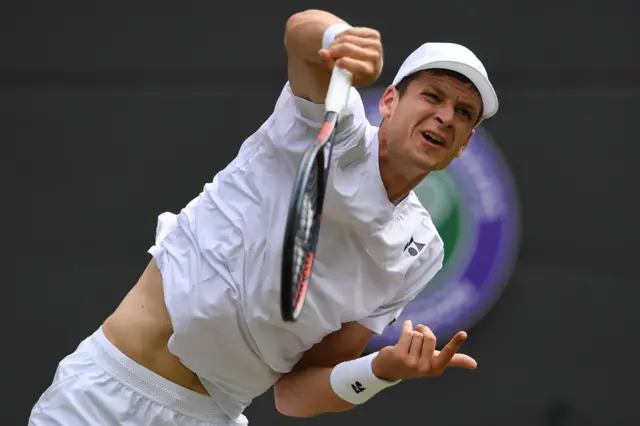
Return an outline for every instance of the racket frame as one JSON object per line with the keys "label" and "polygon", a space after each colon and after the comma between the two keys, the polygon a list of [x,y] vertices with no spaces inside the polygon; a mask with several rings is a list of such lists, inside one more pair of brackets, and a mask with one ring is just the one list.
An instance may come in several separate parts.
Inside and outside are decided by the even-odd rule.
{"label": "racket frame", "polygon": [[[284,321],[295,322],[298,318],[303,308],[309,283],[313,268],[322,219],[324,200],[330,170],[333,147],[339,115],[346,105],[352,82],[352,74],[348,71],[334,67],[325,102],[325,114],[323,122],[315,141],[305,152],[300,163],[291,196],[285,230],[282,256],[281,275],[281,316]],[[296,238],[301,217],[306,190],[310,175],[314,167],[317,173],[316,210],[314,214],[314,223],[309,245],[299,277],[295,287],[295,295],[293,289],[293,278],[296,274],[294,262],[294,255],[296,248]]]}

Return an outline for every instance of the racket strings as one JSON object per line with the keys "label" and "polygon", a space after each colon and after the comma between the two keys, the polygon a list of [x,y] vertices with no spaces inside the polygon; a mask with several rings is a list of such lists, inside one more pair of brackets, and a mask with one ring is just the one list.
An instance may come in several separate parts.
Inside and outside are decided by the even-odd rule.
{"label": "racket strings", "polygon": [[308,180],[302,199],[299,221],[295,237],[294,252],[294,256],[293,293],[295,298],[297,290],[297,286],[305,266],[309,252],[314,251],[315,239],[316,239],[318,222],[316,216],[318,209],[318,176],[317,168],[313,167],[309,175]]}
{"label": "racket strings", "polygon": [[335,126],[337,115],[329,111],[315,144],[309,147],[303,156],[302,161],[299,167],[290,204],[285,235],[285,242],[283,248],[281,283],[281,311],[283,319],[287,321],[296,321],[303,307],[309,285],[309,280],[312,273],[320,228],[326,184],[330,163]]}

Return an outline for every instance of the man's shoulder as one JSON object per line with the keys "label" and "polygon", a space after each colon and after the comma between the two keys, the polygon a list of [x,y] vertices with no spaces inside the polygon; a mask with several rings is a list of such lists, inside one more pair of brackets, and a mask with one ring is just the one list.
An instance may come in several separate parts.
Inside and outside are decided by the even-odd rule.
{"label": "man's shoulder", "polygon": [[411,230],[411,237],[405,247],[405,251],[418,257],[420,261],[430,261],[441,256],[444,251],[444,242],[431,216],[428,211],[420,201],[415,193],[411,191],[406,202],[405,213],[407,222],[412,223]]}
{"label": "man's shoulder", "polygon": [[416,295],[425,287],[442,268],[444,261],[444,242],[428,211],[412,192],[409,197],[405,211],[407,223],[411,223],[411,233],[405,237],[406,242],[403,248],[403,258],[410,260],[410,265],[406,268],[404,287],[404,294]]}
{"label": "man's shoulder", "polygon": [[364,233],[364,244],[366,253],[374,259],[376,263],[382,270],[395,274],[399,273],[403,275],[417,268],[426,268],[425,264],[437,264],[444,251],[444,243],[429,213],[414,195],[410,195],[396,209],[377,224],[374,216],[369,226],[365,225],[365,229],[375,231],[371,235]]}
{"label": "man's shoulder", "polygon": [[418,222],[420,227],[426,231],[427,230],[431,231],[439,235],[438,231],[428,210],[424,206],[413,190],[407,195],[405,214],[413,220]]}

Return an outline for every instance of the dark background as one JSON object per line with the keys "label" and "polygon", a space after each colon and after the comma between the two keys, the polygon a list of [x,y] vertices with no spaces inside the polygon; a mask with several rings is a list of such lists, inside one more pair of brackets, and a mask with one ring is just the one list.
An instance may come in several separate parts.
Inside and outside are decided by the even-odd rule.
{"label": "dark background", "polygon": [[20,1],[0,13],[0,99],[3,176],[11,198],[3,202],[10,253],[4,256],[13,273],[4,284],[3,372],[2,424],[25,424],[31,407],[50,382],[57,363],[98,326],[131,287],[146,264],[158,213],[179,210],[234,156],[243,140],[267,118],[286,79],[282,41],[285,22],[292,13],[312,6],[330,10],[353,24],[378,28],[385,44],[385,70],[379,82],[389,83],[404,57],[424,41],[455,41],[469,46],[485,62],[501,100],[501,111],[484,125],[500,146],[513,171],[521,196],[523,231],[518,263],[502,298],[470,334],[465,350],[479,359],[477,372],[449,372],[439,379],[407,382],[388,390],[372,402],[347,413],[308,420],[286,419],[274,410],[271,392],[257,399],[246,413],[252,424],[336,424],[505,425],[640,425],[638,405],[638,279],[636,267],[640,239],[637,154],[640,81],[640,30],[633,27],[640,16],[640,3],[631,0],[388,2],[295,2],[291,0],[251,5],[246,2],[153,2],[144,5],[106,2],[99,4]]}

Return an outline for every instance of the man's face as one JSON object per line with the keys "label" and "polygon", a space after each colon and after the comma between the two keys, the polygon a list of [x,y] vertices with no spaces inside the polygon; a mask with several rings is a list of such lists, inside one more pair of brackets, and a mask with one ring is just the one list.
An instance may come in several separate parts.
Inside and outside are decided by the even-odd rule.
{"label": "man's face", "polygon": [[402,97],[395,87],[389,87],[380,100],[379,111],[385,122],[383,131],[386,142],[387,154],[405,167],[405,173],[424,173],[445,168],[457,156],[462,153],[472,136],[482,108],[481,97],[470,83],[465,83],[452,76],[421,72],[410,82]]}

